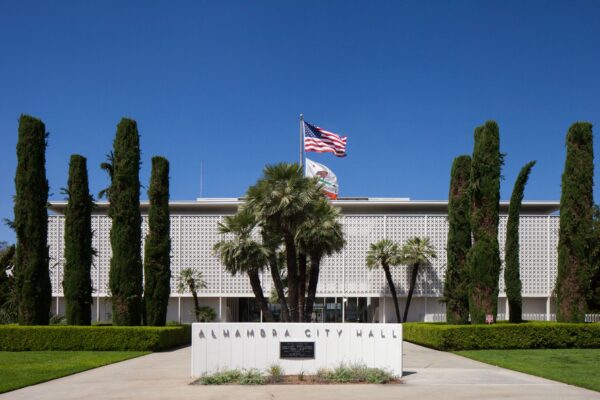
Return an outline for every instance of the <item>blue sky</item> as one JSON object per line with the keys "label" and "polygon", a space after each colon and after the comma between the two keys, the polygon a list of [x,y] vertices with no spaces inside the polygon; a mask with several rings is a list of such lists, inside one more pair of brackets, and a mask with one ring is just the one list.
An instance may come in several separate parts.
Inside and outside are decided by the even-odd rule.
{"label": "blue sky", "polygon": [[[11,218],[18,116],[23,112],[43,119],[50,134],[47,155],[47,172],[53,199],[62,199],[60,188],[66,186],[69,156],[75,152],[87,156],[92,194],[97,192],[109,182],[99,166],[111,148],[117,122],[124,115],[138,120],[143,152],[141,183],[148,184],[151,156],[161,154],[171,161],[171,199],[193,199],[199,196],[200,164],[204,164],[204,197],[240,196],[259,177],[263,164],[299,159],[298,114],[304,112],[307,121],[348,136],[348,157],[340,160],[330,155],[312,155],[313,160],[324,162],[337,173],[342,196],[409,197],[416,199],[446,199],[452,158],[472,151],[473,128],[492,118],[500,123],[502,150],[507,154],[501,196],[507,200],[520,166],[533,159],[538,161],[526,190],[526,199],[558,199],[565,154],[564,141],[569,124],[579,120],[600,123],[600,1],[406,2],[294,1],[186,2],[18,2],[0,3],[0,217]],[[13,232],[1,226],[0,240],[14,241]]]}

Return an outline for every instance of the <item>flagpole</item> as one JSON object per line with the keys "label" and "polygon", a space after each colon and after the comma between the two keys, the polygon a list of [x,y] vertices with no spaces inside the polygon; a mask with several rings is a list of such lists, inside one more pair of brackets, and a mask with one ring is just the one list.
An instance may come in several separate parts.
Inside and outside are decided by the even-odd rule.
{"label": "flagpole", "polygon": [[300,130],[299,128],[300,136],[300,164],[301,168],[304,168],[304,128],[303,124],[304,120],[303,118],[303,114],[301,112],[300,117]]}

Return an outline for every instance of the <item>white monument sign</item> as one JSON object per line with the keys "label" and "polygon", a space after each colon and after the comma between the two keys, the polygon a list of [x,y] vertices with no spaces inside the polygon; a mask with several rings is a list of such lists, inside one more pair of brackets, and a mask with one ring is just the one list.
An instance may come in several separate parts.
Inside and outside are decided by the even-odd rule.
{"label": "white monument sign", "polygon": [[301,373],[314,374],[320,368],[334,368],[342,363],[349,364],[361,363],[367,366],[387,369],[398,376],[402,376],[402,324],[328,323],[193,323],[192,328],[192,376],[196,377],[221,371],[235,369],[258,369],[263,371],[272,365],[278,365],[283,368],[285,374],[296,374]]}

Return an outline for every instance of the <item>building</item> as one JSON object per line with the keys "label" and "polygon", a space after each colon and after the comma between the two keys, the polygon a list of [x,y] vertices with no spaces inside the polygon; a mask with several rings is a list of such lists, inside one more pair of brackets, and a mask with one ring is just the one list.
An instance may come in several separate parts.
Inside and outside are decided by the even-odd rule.
{"label": "building", "polygon": [[[416,201],[403,198],[343,198],[332,203],[341,208],[347,244],[342,252],[324,260],[321,270],[314,317],[318,321],[338,321],[395,322],[394,308],[382,270],[368,270],[365,264],[365,256],[370,243],[386,238],[402,243],[412,236],[429,236],[439,257],[432,264],[422,269],[411,305],[409,320],[439,321],[445,318],[445,308],[441,301],[446,264],[447,218],[447,201]],[[208,286],[200,292],[201,304],[214,307],[219,321],[252,321],[261,319],[246,275],[232,276],[226,272],[212,251],[213,244],[222,239],[216,227],[224,216],[235,213],[242,200],[234,198],[220,199],[215,198],[171,202],[172,278],[168,320],[191,322],[193,305],[190,293],[177,293],[177,279],[181,268],[191,267],[201,269]],[[552,319],[553,305],[550,300],[556,276],[559,217],[557,213],[560,203],[553,201],[530,201],[523,203],[520,222],[521,276],[523,283],[523,312],[526,319]],[[108,281],[111,252],[109,237],[111,221],[107,215],[108,203],[99,202],[92,218],[94,234],[93,244],[97,252],[92,271],[94,289],[93,320],[111,320],[111,310]],[[64,259],[64,212],[67,202],[52,202],[49,209],[54,212],[49,217],[49,244],[54,314],[64,314],[62,283]],[[393,278],[403,307],[408,289],[408,267],[400,266],[393,268]],[[501,202],[499,238],[502,259],[505,239],[508,202]],[[506,318],[506,301],[503,278],[500,278],[499,319]],[[144,201],[141,205],[144,237],[147,230],[148,203]],[[267,295],[271,290],[270,273],[266,270],[263,275],[263,287]]]}

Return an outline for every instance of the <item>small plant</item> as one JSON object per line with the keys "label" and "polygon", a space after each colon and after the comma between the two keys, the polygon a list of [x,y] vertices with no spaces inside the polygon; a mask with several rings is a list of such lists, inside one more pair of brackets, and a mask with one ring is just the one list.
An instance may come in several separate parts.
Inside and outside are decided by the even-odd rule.
{"label": "small plant", "polygon": [[62,315],[57,315],[59,314],[55,315],[51,315],[49,322],[50,325],[65,325],[66,323],[66,317]]}
{"label": "small plant", "polygon": [[233,383],[239,380],[240,376],[241,376],[241,372],[237,370],[229,370],[221,372],[215,373],[211,375],[206,375],[200,378],[199,382],[204,385],[220,385]]}
{"label": "small plant", "polygon": [[229,384],[252,385],[261,385],[266,383],[264,377],[261,372],[255,369],[250,369],[248,370],[230,370],[219,372],[201,377],[198,381],[200,384],[207,385],[224,385]]}
{"label": "small plant", "polygon": [[200,307],[199,307],[196,313],[197,321],[200,322],[211,322],[215,320],[216,316],[216,312],[212,307],[208,306],[202,306]]}
{"label": "small plant", "polygon": [[243,372],[238,379],[238,383],[241,385],[261,385],[265,384],[265,379],[261,372],[255,369],[251,369]]}
{"label": "small plant", "polygon": [[304,376],[305,372],[304,371],[300,371],[298,375],[299,382],[300,381],[304,381]]}
{"label": "small plant", "polygon": [[323,382],[334,383],[355,383],[366,382],[374,384],[382,384],[387,383],[395,379],[394,375],[388,371],[378,368],[370,368],[363,364],[344,365],[343,363],[332,370],[328,369],[319,369],[317,372],[318,379]]}
{"label": "small plant", "polygon": [[281,381],[283,377],[284,372],[281,366],[277,364],[271,364],[267,370],[270,380],[271,383],[276,383]]}

